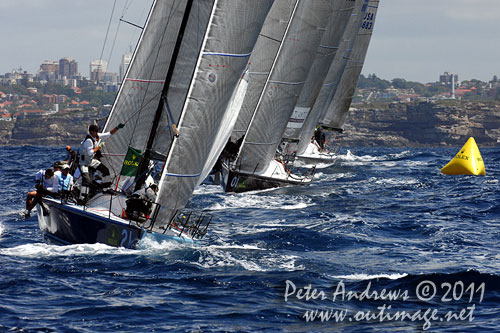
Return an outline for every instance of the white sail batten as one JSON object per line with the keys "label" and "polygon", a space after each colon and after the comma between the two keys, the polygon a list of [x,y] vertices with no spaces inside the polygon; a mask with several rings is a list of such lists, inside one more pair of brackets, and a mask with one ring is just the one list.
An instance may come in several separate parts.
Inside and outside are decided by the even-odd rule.
{"label": "white sail batten", "polygon": [[316,0],[299,0],[289,23],[283,41],[280,46],[264,88],[259,95],[259,99],[239,153],[236,164],[240,172],[261,174],[267,170],[269,163],[273,160],[275,153],[298,98],[309,73],[316,51],[328,20],[333,10],[333,0],[320,1]]}
{"label": "white sail batten", "polygon": [[352,100],[363,66],[373,31],[379,0],[371,0],[364,4],[363,16],[358,35],[347,60],[347,64],[334,97],[320,123],[323,126],[343,130],[343,129]]}

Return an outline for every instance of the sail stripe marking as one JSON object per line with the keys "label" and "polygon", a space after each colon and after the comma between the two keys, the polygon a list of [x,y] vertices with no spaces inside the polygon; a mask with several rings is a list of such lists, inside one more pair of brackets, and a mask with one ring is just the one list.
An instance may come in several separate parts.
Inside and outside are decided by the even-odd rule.
{"label": "sail stripe marking", "polygon": [[338,46],[334,46],[320,45],[320,47],[330,49],[339,49],[339,48]]}
{"label": "sail stripe marking", "polygon": [[241,57],[243,58],[248,57],[252,54],[251,53],[243,54],[233,54],[227,53],[209,52],[204,52],[203,55],[212,55],[216,56],[233,57]]}
{"label": "sail stripe marking", "polygon": [[247,142],[249,141],[245,142],[245,144],[258,145],[274,145],[278,143],[279,142],[271,143],[265,143],[251,142]]}
{"label": "sail stripe marking", "polygon": [[279,81],[271,80],[268,82],[277,84],[294,85],[300,85],[305,83],[307,81],[295,82],[291,82]]}
{"label": "sail stripe marking", "polygon": [[195,174],[179,174],[169,173],[165,173],[165,176],[173,177],[184,178],[191,178],[198,177],[202,174],[201,173]]}
{"label": "sail stripe marking", "polygon": [[151,83],[159,83],[163,84],[166,82],[163,80],[153,80],[139,79],[135,79],[127,78],[126,81],[140,82]]}
{"label": "sail stripe marking", "polygon": [[270,73],[268,72],[248,72],[248,74],[253,75],[267,75]]}

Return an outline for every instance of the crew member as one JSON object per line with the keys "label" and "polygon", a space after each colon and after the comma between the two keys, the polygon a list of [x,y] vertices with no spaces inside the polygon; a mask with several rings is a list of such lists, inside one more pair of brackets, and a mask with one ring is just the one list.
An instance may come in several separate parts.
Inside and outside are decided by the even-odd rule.
{"label": "crew member", "polygon": [[35,183],[36,191],[32,191],[28,193],[26,203],[26,210],[24,213],[25,217],[29,217],[31,210],[37,205],[35,204],[40,204],[44,212],[44,215],[47,215],[48,213],[42,202],[42,197],[48,195],[57,198],[59,189],[59,182],[58,178],[54,174],[53,169],[49,169],[45,170],[41,170],[36,174],[35,178],[36,184]]}
{"label": "crew member", "polygon": [[158,188],[157,184],[153,183],[148,187],[142,188],[136,191],[131,195],[130,195],[126,201],[126,213],[129,219],[137,220],[143,218],[147,219],[151,212],[152,208],[152,204],[155,202]]}
{"label": "crew member", "polygon": [[73,188],[73,178],[71,174],[70,173],[70,166],[67,164],[62,165],[62,169],[58,176],[60,194],[63,199],[67,199],[69,196]]}
{"label": "crew member", "polygon": [[89,132],[84,140],[81,144],[80,149],[80,170],[84,181],[90,186],[94,188],[98,186],[92,182],[92,178],[90,172],[96,170],[100,171],[103,177],[100,186],[102,190],[107,189],[111,184],[110,174],[108,168],[98,159],[101,155],[100,150],[104,145],[103,139],[105,139],[116,133],[120,129],[124,127],[124,124],[120,123],[117,127],[113,128],[110,132],[103,133],[99,133],[99,127],[93,124],[89,126]]}
{"label": "crew member", "polygon": [[66,162],[70,167],[70,174],[72,174],[73,175],[76,169],[77,165],[77,152],[73,150],[71,146],[67,145],[66,148],[67,153]]}

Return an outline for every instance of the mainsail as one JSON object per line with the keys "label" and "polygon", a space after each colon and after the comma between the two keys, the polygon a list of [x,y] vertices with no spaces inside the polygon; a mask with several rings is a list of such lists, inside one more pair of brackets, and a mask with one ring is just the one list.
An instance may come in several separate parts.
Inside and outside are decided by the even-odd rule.
{"label": "mainsail", "polygon": [[339,46],[337,54],[330,66],[325,79],[314,103],[314,105],[303,125],[299,138],[299,143],[297,149],[297,155],[304,153],[310,141],[316,127],[322,117],[326,113],[326,109],[333,99],[342,75],[346,66],[347,61],[359,31],[364,14],[362,11],[367,8],[363,5],[367,4],[368,0],[356,0],[348,23]]}
{"label": "mainsail", "polygon": [[363,5],[364,9],[363,19],[351,53],[348,58],[346,67],[343,73],[334,97],[328,108],[326,113],[320,121],[320,124],[325,127],[343,130],[346,119],[363,66],[372,34],[377,10],[379,4],[379,0],[371,0]]}
{"label": "mainsail", "polygon": [[[105,126],[107,131],[119,122],[126,123],[126,129],[117,132],[108,142],[105,153],[106,161],[114,173],[116,186],[120,186],[118,174],[129,146],[141,150],[148,156],[165,162],[162,169],[157,201],[162,206],[154,228],[161,228],[168,224],[178,211],[184,208],[200,178],[210,166],[206,163],[214,152],[214,142],[225,141],[230,134],[219,130],[229,109],[228,105],[246,66],[265,18],[272,4],[273,0],[208,0],[204,1],[182,0],[156,0],[153,4],[149,17],[123,84]],[[139,173],[138,178],[145,176]]]}
{"label": "mainsail", "polygon": [[[253,51],[262,54],[263,59],[269,59],[269,54],[276,54],[270,68],[267,72],[262,73],[264,77],[264,85],[253,97],[258,99],[250,105],[255,107],[235,165],[239,171],[247,173],[260,173],[265,171],[273,158],[287,124],[312,65],[311,59],[314,57],[328,19],[333,10],[333,4],[337,0],[297,0],[294,4],[282,39],[276,39],[266,33],[273,30],[268,27],[264,28],[259,39],[265,39],[263,48]],[[277,0],[273,6],[282,6],[290,3],[289,0]],[[280,24],[278,20],[265,21],[271,25]]]}
{"label": "mainsail", "polygon": [[299,139],[303,124],[316,100],[329,69],[339,49],[339,45],[352,13],[354,6],[355,0],[334,1],[334,9],[320,43],[313,64],[296,105],[293,113],[287,125],[286,131],[283,136],[284,140],[290,141]]}
{"label": "mainsail", "polygon": [[244,99],[240,106],[240,110],[231,137],[234,143],[242,138],[247,131],[248,127],[256,108],[263,90],[265,86],[288,27],[298,4],[298,0],[277,0],[273,4],[260,33],[249,61],[249,69],[243,80],[248,83]]}

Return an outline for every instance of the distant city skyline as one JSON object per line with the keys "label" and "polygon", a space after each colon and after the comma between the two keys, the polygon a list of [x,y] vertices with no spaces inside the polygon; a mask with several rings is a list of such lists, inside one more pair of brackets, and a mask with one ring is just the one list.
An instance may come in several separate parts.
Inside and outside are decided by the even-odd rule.
{"label": "distant city skyline", "polygon": [[[487,81],[500,73],[499,59],[500,49],[497,33],[500,16],[500,0],[421,0],[417,1],[403,0],[381,0],[373,36],[362,74],[367,75],[373,73],[384,79],[403,78],[410,81],[427,82],[436,82],[444,72],[457,73],[462,80],[476,79]],[[68,57],[78,61],[78,71],[87,77],[90,62],[100,58],[114,2],[91,0],[83,2],[71,2],[60,0],[33,1],[29,0],[1,0],[0,5],[0,18],[2,25],[3,45],[0,54],[0,75],[20,67],[34,75],[45,60],[57,60]],[[102,59],[110,62],[107,70],[118,73],[122,56],[134,48],[141,30],[118,20],[120,18],[143,26],[152,0],[117,0]],[[121,28],[116,36],[118,23]],[[113,43],[114,47],[111,58],[110,53]]]}

